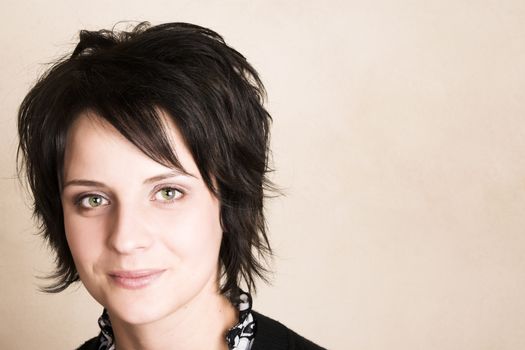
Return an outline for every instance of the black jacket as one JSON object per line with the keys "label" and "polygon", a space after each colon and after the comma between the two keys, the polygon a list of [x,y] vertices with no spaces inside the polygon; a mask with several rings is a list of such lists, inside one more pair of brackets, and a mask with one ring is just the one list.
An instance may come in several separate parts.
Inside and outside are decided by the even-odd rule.
{"label": "black jacket", "polygon": [[320,350],[325,349],[302,337],[279,322],[256,312],[252,311],[253,316],[257,323],[256,333],[253,345],[251,350]]}
{"label": "black jacket", "polygon": [[[277,321],[263,315],[252,310],[252,313],[257,325],[255,339],[251,350],[320,350],[325,349],[304,338]],[[86,342],[76,350],[98,350],[99,343],[98,341],[98,337],[95,337]]]}

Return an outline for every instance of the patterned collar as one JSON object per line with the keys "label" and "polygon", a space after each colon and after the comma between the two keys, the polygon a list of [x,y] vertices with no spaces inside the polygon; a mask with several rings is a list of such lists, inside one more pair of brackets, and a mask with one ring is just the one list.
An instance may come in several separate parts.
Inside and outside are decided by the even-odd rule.
{"label": "patterned collar", "polygon": [[[228,345],[228,350],[250,350],[252,346],[255,337],[256,323],[251,312],[252,304],[252,299],[249,293],[241,291],[238,302],[234,304],[239,309],[239,322],[234,326],[228,330],[225,339]],[[99,337],[99,345],[98,350],[115,350],[114,336],[109,316],[105,308],[102,314],[97,321],[101,330]]]}

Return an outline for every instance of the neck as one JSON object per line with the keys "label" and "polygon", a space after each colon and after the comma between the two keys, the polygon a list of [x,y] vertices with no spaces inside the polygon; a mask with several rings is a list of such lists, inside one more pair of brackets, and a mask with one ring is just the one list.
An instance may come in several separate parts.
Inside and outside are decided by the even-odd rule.
{"label": "neck", "polygon": [[227,331],[238,322],[238,312],[226,297],[218,293],[217,289],[206,288],[180,309],[159,320],[145,324],[130,324],[116,318],[110,317],[115,338],[116,348],[120,350],[170,350],[175,348],[193,350],[228,350],[225,338]]}

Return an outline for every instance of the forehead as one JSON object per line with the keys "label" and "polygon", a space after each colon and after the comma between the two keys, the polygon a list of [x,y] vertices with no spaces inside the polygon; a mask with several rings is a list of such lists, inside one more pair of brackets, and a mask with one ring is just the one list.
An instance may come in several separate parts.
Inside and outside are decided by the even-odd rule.
{"label": "forehead", "polygon": [[[78,115],[68,131],[64,157],[64,180],[76,176],[93,174],[104,175],[104,169],[111,171],[117,171],[121,174],[136,175],[156,171],[171,169],[148,156],[123,135],[107,121],[93,112],[87,111]],[[167,137],[173,152],[184,169],[178,169],[195,174],[199,171],[187,147],[180,132],[174,122],[166,114],[161,114],[164,130],[159,130],[157,139],[135,140],[135,142],[160,142],[163,134]]]}

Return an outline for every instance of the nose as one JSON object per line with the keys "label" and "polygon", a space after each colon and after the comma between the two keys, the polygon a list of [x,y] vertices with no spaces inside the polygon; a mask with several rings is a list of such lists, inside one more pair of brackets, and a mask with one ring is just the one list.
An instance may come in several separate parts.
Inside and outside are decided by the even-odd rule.
{"label": "nose", "polygon": [[153,238],[146,225],[143,221],[140,208],[134,208],[133,206],[120,203],[116,205],[114,217],[108,238],[108,244],[111,249],[121,254],[127,255],[146,250],[150,247],[153,241]]}

